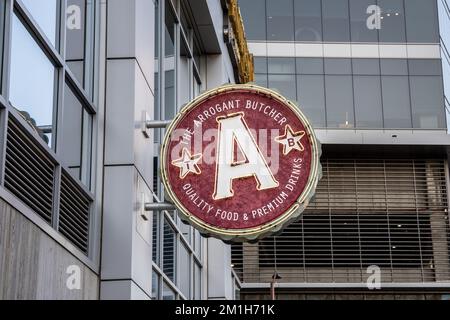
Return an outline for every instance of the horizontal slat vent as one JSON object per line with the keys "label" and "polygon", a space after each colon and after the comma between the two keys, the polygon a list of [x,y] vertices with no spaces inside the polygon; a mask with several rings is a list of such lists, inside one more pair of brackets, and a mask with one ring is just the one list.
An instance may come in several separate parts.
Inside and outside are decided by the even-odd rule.
{"label": "horizontal slat vent", "polygon": [[256,244],[237,244],[232,246],[232,258],[236,271],[244,282],[253,283],[270,282],[275,268],[282,277],[281,282],[365,283],[368,277],[367,268],[375,264],[381,269],[381,282],[429,282],[450,280],[449,231],[445,162],[440,160],[322,160],[324,177],[318,185],[315,199],[308,207],[301,220],[289,226],[279,236],[266,238]]}
{"label": "horizontal slat vent", "polygon": [[91,199],[72,179],[69,174],[63,171],[61,182],[60,210],[59,215],[59,231],[69,240],[82,251],[87,254],[88,253],[89,237],[89,227],[90,217]]}
{"label": "horizontal slat vent", "polygon": [[8,121],[5,171],[5,188],[8,190],[50,224],[52,223],[52,210],[55,166],[48,156],[39,148],[37,144],[15,120],[11,116]]}

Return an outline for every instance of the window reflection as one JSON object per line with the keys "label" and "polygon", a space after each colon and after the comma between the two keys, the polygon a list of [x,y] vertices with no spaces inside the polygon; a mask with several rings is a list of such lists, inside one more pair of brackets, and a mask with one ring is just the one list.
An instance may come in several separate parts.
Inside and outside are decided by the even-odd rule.
{"label": "window reflection", "polygon": [[383,103],[384,125],[387,128],[411,128],[412,125],[411,116],[410,98],[408,76],[382,76],[382,87]]}
{"label": "window reflection", "polygon": [[415,128],[434,129],[445,128],[445,119],[444,108],[443,91],[442,78],[439,76],[410,76],[411,99],[413,116],[413,124]]}
{"label": "window reflection", "polygon": [[349,19],[349,15],[348,0],[322,0],[323,29],[323,37],[324,41],[343,41],[347,42],[350,41]]}
{"label": "window reflection", "polygon": [[429,43],[439,43],[438,17],[437,8],[437,2],[434,0],[405,0],[406,24],[406,33],[408,42]]}
{"label": "window reflection", "polygon": [[172,282],[175,282],[175,274],[176,252],[176,241],[175,232],[168,222],[165,219],[164,223],[163,240],[163,271]]}
{"label": "window reflection", "polygon": [[40,1],[32,0],[22,0],[22,2],[26,7],[40,27],[54,46],[56,43],[56,38],[58,34],[57,29],[58,18],[57,17],[57,9],[58,7],[57,0],[38,0]]}
{"label": "window reflection", "polygon": [[271,74],[291,74],[295,73],[295,58],[268,58],[268,72]]}
{"label": "window reflection", "polygon": [[378,4],[381,9],[381,27],[379,33],[380,42],[406,42],[405,25],[405,15],[404,11],[403,0],[378,0]]}
{"label": "window reflection", "polygon": [[352,62],[353,74],[362,75],[379,75],[380,73],[380,61],[377,59],[352,59]]}
{"label": "window reflection", "polygon": [[408,75],[408,69],[407,60],[405,59],[380,59],[381,69],[381,73],[384,75]]}
{"label": "window reflection", "polygon": [[79,100],[75,95],[70,87],[66,83],[64,97],[64,107],[62,111],[63,125],[60,130],[61,148],[59,152],[62,158],[63,165],[65,165],[73,175],[86,185],[89,185],[90,181],[91,144],[92,126],[92,117],[83,107]]}
{"label": "window reflection", "polygon": [[289,99],[295,101],[297,100],[296,87],[295,75],[285,74],[269,74],[268,79],[270,89],[274,89],[278,90],[283,94]]}
{"label": "window reflection", "polygon": [[268,69],[267,62],[267,58],[263,57],[254,57],[254,69],[255,73],[267,73]]}
{"label": "window reflection", "polygon": [[[4,1],[3,0],[1,4],[0,2],[0,75],[2,74],[3,74],[2,70],[3,54],[3,44],[4,30],[4,26],[5,8],[6,2]],[[2,77],[0,76],[0,94],[2,93]]]}
{"label": "window reflection", "polygon": [[84,85],[84,77],[86,66],[86,55],[85,48],[90,49],[90,38],[86,27],[87,19],[87,12],[91,9],[92,3],[87,4],[85,0],[67,0],[66,13],[66,17],[67,21],[66,26],[66,45],[65,52],[66,56],[65,59],[68,65],[80,84]]}
{"label": "window reflection", "polygon": [[239,5],[240,9],[244,22],[245,26],[246,38],[249,40],[266,40],[266,9],[266,0],[239,0]]}
{"label": "window reflection", "polygon": [[297,78],[297,82],[298,102],[301,109],[311,121],[315,127],[326,127],[325,117],[324,76],[322,75],[299,75]]}
{"label": "window reflection", "polygon": [[55,132],[54,120],[55,90],[55,80],[56,74],[54,66],[51,63],[16,15],[14,15],[12,22],[11,63],[10,88],[10,100],[13,106],[18,110],[31,126],[42,138],[49,146],[53,146],[52,137]]}
{"label": "window reflection", "polygon": [[290,41],[294,40],[293,8],[293,0],[267,0],[267,39],[270,41]]}
{"label": "window reflection", "polygon": [[359,128],[383,128],[382,105],[380,77],[378,76],[355,76],[353,81],[354,89],[354,99],[356,114],[356,126]]}
{"label": "window reflection", "polygon": [[370,6],[375,4],[375,0],[350,0],[350,12],[351,34],[351,40],[354,42],[374,42],[378,41],[378,33],[376,28],[371,29],[367,27],[367,20],[369,16],[367,13],[367,10]]}
{"label": "window reflection", "polygon": [[353,128],[354,126],[353,90],[352,81],[352,77],[350,76],[327,75],[325,78],[327,118],[328,127],[341,128]]}
{"label": "window reflection", "polygon": [[340,75],[338,74],[348,75],[352,73],[351,60],[352,59],[340,58],[328,58],[330,59],[325,59],[325,74],[333,74]]}
{"label": "window reflection", "polygon": [[323,75],[324,71],[324,59],[322,58],[297,58],[296,61],[296,72],[299,74],[316,74]]}
{"label": "window reflection", "polygon": [[154,269],[152,272],[152,288],[151,299],[153,300],[157,300],[159,297],[159,291],[160,278]]}
{"label": "window reflection", "polygon": [[175,293],[166,282],[164,282],[163,287],[163,300],[176,300],[176,295]]}
{"label": "window reflection", "polygon": [[159,216],[160,218],[160,213],[155,211],[154,213],[153,211],[152,236],[152,259],[159,267],[160,265],[160,258],[159,260],[160,254],[160,249],[159,244],[161,240],[160,237],[160,231],[159,233],[160,227],[159,228],[160,224]]}
{"label": "window reflection", "polygon": [[295,41],[322,41],[322,21],[321,2],[316,0],[295,0],[294,3],[295,25]]}
{"label": "window reflection", "polygon": [[166,4],[165,15],[165,57],[164,61],[165,79],[164,107],[165,113],[165,119],[173,119],[175,115],[176,111],[175,78],[175,69],[176,65],[175,56],[175,20],[171,12],[168,4]]}

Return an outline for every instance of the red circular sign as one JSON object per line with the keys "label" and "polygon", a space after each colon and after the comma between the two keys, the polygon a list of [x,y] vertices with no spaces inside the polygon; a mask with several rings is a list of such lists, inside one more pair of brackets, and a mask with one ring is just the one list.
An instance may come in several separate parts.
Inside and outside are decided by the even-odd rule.
{"label": "red circular sign", "polygon": [[202,233],[226,240],[255,240],[279,230],[299,217],[313,195],[321,174],[320,159],[320,145],[315,137],[313,129],[299,108],[280,95],[270,90],[252,85],[227,85],[208,92],[200,96],[184,108],[169,127],[162,147],[162,175],[166,193],[180,211],[182,219],[199,229]]}

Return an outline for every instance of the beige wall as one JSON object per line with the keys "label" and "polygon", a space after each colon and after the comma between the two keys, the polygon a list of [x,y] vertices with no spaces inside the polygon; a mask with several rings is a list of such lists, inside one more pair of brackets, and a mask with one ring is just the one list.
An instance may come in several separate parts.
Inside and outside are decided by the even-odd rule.
{"label": "beige wall", "polygon": [[[98,276],[84,265],[60,245],[19,212],[0,199],[0,300],[45,299],[98,299]],[[78,265],[81,271],[81,290],[69,290],[65,284],[70,275],[66,274],[67,266]]]}

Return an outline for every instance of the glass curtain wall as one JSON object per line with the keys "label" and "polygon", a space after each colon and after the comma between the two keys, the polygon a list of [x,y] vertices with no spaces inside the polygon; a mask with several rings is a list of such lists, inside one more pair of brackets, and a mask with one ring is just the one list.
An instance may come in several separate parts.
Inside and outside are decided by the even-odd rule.
{"label": "glass curtain wall", "polygon": [[[189,2],[181,0],[174,1],[166,0],[155,1],[155,73],[154,77],[155,85],[155,119],[166,120],[172,120],[183,105],[187,103],[200,93],[203,85],[201,81],[200,72],[204,59],[201,55],[200,45],[193,28]],[[152,274],[153,284],[153,299],[173,300],[178,299],[199,299],[203,297],[202,286],[203,262],[202,239],[198,231],[182,222],[176,212],[154,212],[153,217],[153,259],[154,265]],[[154,165],[154,195],[155,201],[164,201],[164,192],[159,175],[159,159],[155,156]],[[155,134],[155,150],[159,150],[165,131],[161,129]]]}
{"label": "glass curtain wall", "polygon": [[450,5],[448,0],[438,0],[440,37],[443,75],[444,88],[445,100],[445,104],[447,116],[447,122],[450,118],[450,66]]}
{"label": "glass curtain wall", "polygon": [[435,59],[387,59],[301,58],[255,57],[256,84],[278,90],[292,100],[299,102],[299,106],[311,120],[316,128],[383,128],[392,129],[405,128],[428,129],[446,129],[446,123],[444,115],[443,80],[441,60]]}
{"label": "glass curtain wall", "polygon": [[[66,192],[75,192],[74,187],[67,189],[68,185],[76,186],[89,203],[81,203],[84,199],[74,200],[73,206],[81,206],[89,217],[94,197],[92,179],[93,143],[97,111],[93,81],[95,67],[93,60],[95,45],[95,2],[86,0],[70,0],[66,1],[48,0],[37,1],[33,0],[8,0],[0,2],[0,49],[2,58],[0,63],[2,92],[0,112],[2,121],[2,128],[13,134],[10,124],[14,123],[27,140],[27,147],[22,140],[22,146],[28,150],[39,150],[37,155],[42,162],[26,164],[26,157],[17,155],[25,152],[13,148],[11,142],[5,156],[17,161],[15,177],[8,177],[13,174],[6,166],[2,170],[2,179],[11,178],[18,184],[13,187],[0,180],[0,185],[16,196],[21,201],[28,204],[31,200],[38,205],[49,200],[52,204],[50,225],[58,231],[64,230],[63,235],[85,254],[90,256],[90,251],[86,249],[90,234],[82,235],[83,246],[71,234],[77,232],[76,225],[82,222],[83,228],[90,229],[85,221],[81,222],[73,218],[63,226],[58,217],[72,208],[62,208],[64,201],[59,198],[76,199]],[[55,166],[48,179],[53,185],[51,194],[46,194],[42,189],[32,190],[29,181],[35,178],[33,168],[44,164],[50,160]],[[1,143],[5,144],[7,136],[2,134]],[[42,176],[38,183],[45,184],[46,180]],[[20,171],[19,161],[27,170]]]}
{"label": "glass curtain wall", "polygon": [[[358,42],[379,42],[399,43],[403,42],[426,43],[439,43],[439,35],[437,18],[438,14],[437,0],[281,0],[239,0],[239,5],[244,19],[247,39],[251,41],[291,41]],[[367,27],[373,24],[372,28]]]}

